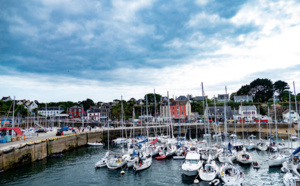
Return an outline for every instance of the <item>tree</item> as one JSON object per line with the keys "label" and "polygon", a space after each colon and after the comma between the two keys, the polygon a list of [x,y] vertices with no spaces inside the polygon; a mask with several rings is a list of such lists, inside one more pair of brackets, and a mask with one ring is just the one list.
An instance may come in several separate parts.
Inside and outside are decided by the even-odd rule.
{"label": "tree", "polygon": [[260,79],[258,78],[250,83],[250,88],[251,88],[249,93],[254,97],[255,102],[265,102],[272,97],[273,93],[273,85],[271,80],[267,79]]}
{"label": "tree", "polygon": [[232,94],[231,92],[230,99],[230,100],[234,101],[234,96],[238,95],[236,94],[238,93],[234,92]]}
{"label": "tree", "polygon": [[278,93],[279,97],[280,100],[283,101],[282,98],[284,90],[285,91],[289,89],[289,87],[288,83],[287,83],[283,81],[279,80],[277,81],[273,84],[274,90]]}
{"label": "tree", "polygon": [[244,85],[237,91],[236,95],[249,95],[250,90],[250,88],[251,90],[250,85]]}
{"label": "tree", "polygon": [[[154,93],[149,93],[145,95],[144,98],[146,101],[146,97],[147,95],[148,103],[154,103]],[[162,96],[159,94],[155,94],[156,102],[157,103],[159,103]]]}
{"label": "tree", "polygon": [[84,109],[85,110],[89,109],[91,105],[92,106],[96,106],[95,105],[94,101],[88,98],[80,103],[83,105]]}

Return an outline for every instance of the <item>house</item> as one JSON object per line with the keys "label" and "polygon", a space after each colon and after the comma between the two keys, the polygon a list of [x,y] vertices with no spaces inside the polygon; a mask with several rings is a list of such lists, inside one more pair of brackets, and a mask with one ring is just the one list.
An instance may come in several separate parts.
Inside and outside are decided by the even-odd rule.
{"label": "house", "polygon": [[36,100],[34,101],[29,102],[30,103],[27,102],[25,103],[29,103],[26,105],[28,106],[25,105],[29,111],[31,112],[35,109],[38,108],[38,103]]}
{"label": "house", "polygon": [[70,107],[68,110],[68,114],[70,118],[81,118],[83,116],[84,110],[82,107],[78,106],[72,106],[74,107]]}
{"label": "house", "polygon": [[169,106],[168,101],[162,101],[161,105],[160,106],[160,117],[163,119],[169,119],[170,115],[169,110],[170,107]]}
{"label": "house", "polygon": [[187,117],[191,115],[191,105],[189,101],[187,100],[183,101],[172,101],[170,104],[170,110],[171,114],[170,112],[172,118],[175,119],[184,119],[189,118]]}
{"label": "house", "polygon": [[[211,120],[215,122],[223,122],[225,117],[225,110],[224,106],[217,106],[215,107],[208,107],[207,111],[205,111],[205,115],[208,114],[209,120]],[[233,118],[233,110],[232,112],[231,107],[226,107],[226,119],[229,120]]]}
{"label": "house", "polygon": [[282,115],[284,121],[289,122],[291,117],[291,121],[294,122],[298,122],[299,120],[299,114],[293,110],[292,109],[289,113],[289,110],[287,110],[283,112]]}
{"label": "house", "polygon": [[241,118],[240,119],[242,118],[246,120],[244,121],[255,121],[256,118],[258,118],[257,110],[256,106],[252,105],[254,106],[239,106],[239,109],[238,114],[239,114]]}
{"label": "house", "polygon": [[220,104],[220,101],[222,103],[226,101],[227,103],[229,100],[229,94],[218,94],[217,100]]}
{"label": "house", "polygon": [[100,108],[92,108],[87,114],[87,118],[88,120],[99,121],[100,120],[100,116],[101,112],[100,114]]}
{"label": "house", "polygon": [[111,105],[108,103],[103,103],[100,108],[100,121],[101,119],[104,120],[108,119],[111,111]]}
{"label": "house", "polygon": [[234,102],[253,102],[253,96],[249,95],[251,96],[247,95],[236,95],[238,96],[234,96]]}
{"label": "house", "polygon": [[11,101],[12,100],[10,96],[6,97],[2,97],[1,101]]}
{"label": "house", "polygon": [[44,116],[48,117],[55,116],[60,114],[64,111],[63,107],[43,107],[38,110],[38,114]]}

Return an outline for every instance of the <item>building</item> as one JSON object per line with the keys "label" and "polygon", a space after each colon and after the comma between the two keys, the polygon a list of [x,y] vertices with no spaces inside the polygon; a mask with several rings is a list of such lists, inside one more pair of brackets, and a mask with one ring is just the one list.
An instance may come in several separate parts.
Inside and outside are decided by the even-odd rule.
{"label": "building", "polygon": [[38,114],[43,116],[50,117],[55,116],[62,113],[65,110],[61,107],[43,107],[38,110]]}
{"label": "building", "polygon": [[28,111],[32,112],[34,109],[38,108],[38,103],[35,99],[35,101],[30,101],[29,104],[26,105],[26,106],[28,110]]}
{"label": "building", "polygon": [[89,112],[87,114],[87,118],[88,120],[99,121],[100,119],[101,114],[100,116],[101,113],[100,112],[100,108],[91,108]]}
{"label": "building", "polygon": [[[206,112],[207,112],[208,112],[209,121],[210,120],[211,120],[215,122],[223,122],[225,117],[225,110],[224,106],[217,106],[215,107],[208,107],[207,111],[206,111],[205,110],[205,114],[206,115],[207,113]],[[232,107],[226,107],[226,117],[227,121],[233,119],[233,112],[231,108]]]}
{"label": "building", "polygon": [[246,121],[255,121],[258,117],[257,110],[256,106],[252,105],[254,106],[239,106],[239,111],[238,113],[242,119],[243,118]]}
{"label": "building", "polygon": [[217,101],[222,103],[226,101],[227,103],[229,100],[229,94],[218,94]]}
{"label": "building", "polygon": [[180,97],[176,98],[176,101],[186,101],[187,99],[187,97],[185,96],[178,96]]}
{"label": "building", "polygon": [[253,96],[245,95],[236,95],[238,96],[234,96],[234,102],[253,102]]}
{"label": "building", "polygon": [[10,96],[6,96],[8,97],[2,97],[1,101],[11,101],[12,100]]}
{"label": "building", "polygon": [[196,96],[191,99],[197,102],[200,101],[202,101],[204,100],[204,102],[207,98],[207,96]]}
{"label": "building", "polygon": [[282,115],[284,121],[289,122],[290,120],[291,117],[292,122],[298,122],[299,120],[299,114],[293,110],[292,109],[289,113],[289,110],[287,110],[283,112]]}
{"label": "building", "polygon": [[160,106],[160,116],[161,118],[166,120],[167,119],[170,117],[169,110],[170,107],[169,106],[167,101],[162,101],[161,105]]}
{"label": "building", "polygon": [[189,101],[187,100],[183,101],[172,101],[170,104],[170,110],[172,119],[187,119],[191,114],[191,105]]}
{"label": "building", "polygon": [[74,107],[70,107],[68,110],[68,114],[70,118],[81,118],[84,112],[83,108],[79,106],[72,106]]}
{"label": "building", "polygon": [[103,103],[100,108],[100,120],[107,120],[109,117],[111,110],[111,105],[108,103]]}

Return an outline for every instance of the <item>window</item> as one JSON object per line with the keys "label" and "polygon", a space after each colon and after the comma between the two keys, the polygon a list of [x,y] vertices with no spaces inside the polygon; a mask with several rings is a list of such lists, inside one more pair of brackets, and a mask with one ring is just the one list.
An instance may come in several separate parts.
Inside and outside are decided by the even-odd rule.
{"label": "window", "polygon": [[181,114],[183,115],[183,110]]}
{"label": "window", "polygon": [[173,110],[175,110],[175,107],[173,107]]}
{"label": "window", "polygon": [[183,106],[181,106],[181,110],[183,110]]}
{"label": "window", "polygon": [[174,111],[173,114],[174,116]]}
{"label": "window", "polygon": [[255,115],[255,111],[253,111],[252,114]]}

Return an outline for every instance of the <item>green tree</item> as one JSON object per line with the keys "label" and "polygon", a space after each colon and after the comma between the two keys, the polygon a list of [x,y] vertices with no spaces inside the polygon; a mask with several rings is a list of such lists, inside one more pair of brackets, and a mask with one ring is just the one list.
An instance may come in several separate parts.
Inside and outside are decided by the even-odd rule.
{"label": "green tree", "polygon": [[95,105],[94,101],[88,98],[80,103],[83,105],[84,109],[85,110],[89,109],[91,105],[92,106],[96,106]]}
{"label": "green tree", "polygon": [[[146,97],[147,95],[148,103],[150,103],[154,104],[154,99],[155,101],[154,97],[154,93],[149,93],[144,96],[144,100],[146,100]],[[162,96],[159,94],[155,94],[156,102],[157,103],[159,103]]]}
{"label": "green tree", "polygon": [[267,79],[262,79],[258,78],[250,83],[250,88],[251,88],[249,93],[253,96],[255,101],[258,102],[266,102],[272,97],[273,93],[273,85],[271,80]]}
{"label": "green tree", "polygon": [[237,94],[237,92],[233,92],[232,94],[231,92],[230,99],[230,100],[234,101],[234,96],[238,95]]}
{"label": "green tree", "polygon": [[236,95],[249,95],[249,93],[251,89],[250,85],[244,85],[237,91]]}
{"label": "green tree", "polygon": [[283,92],[289,89],[289,87],[288,83],[287,83],[283,81],[279,80],[277,81],[273,84],[274,90],[278,93],[279,97],[280,100],[282,101]]}

